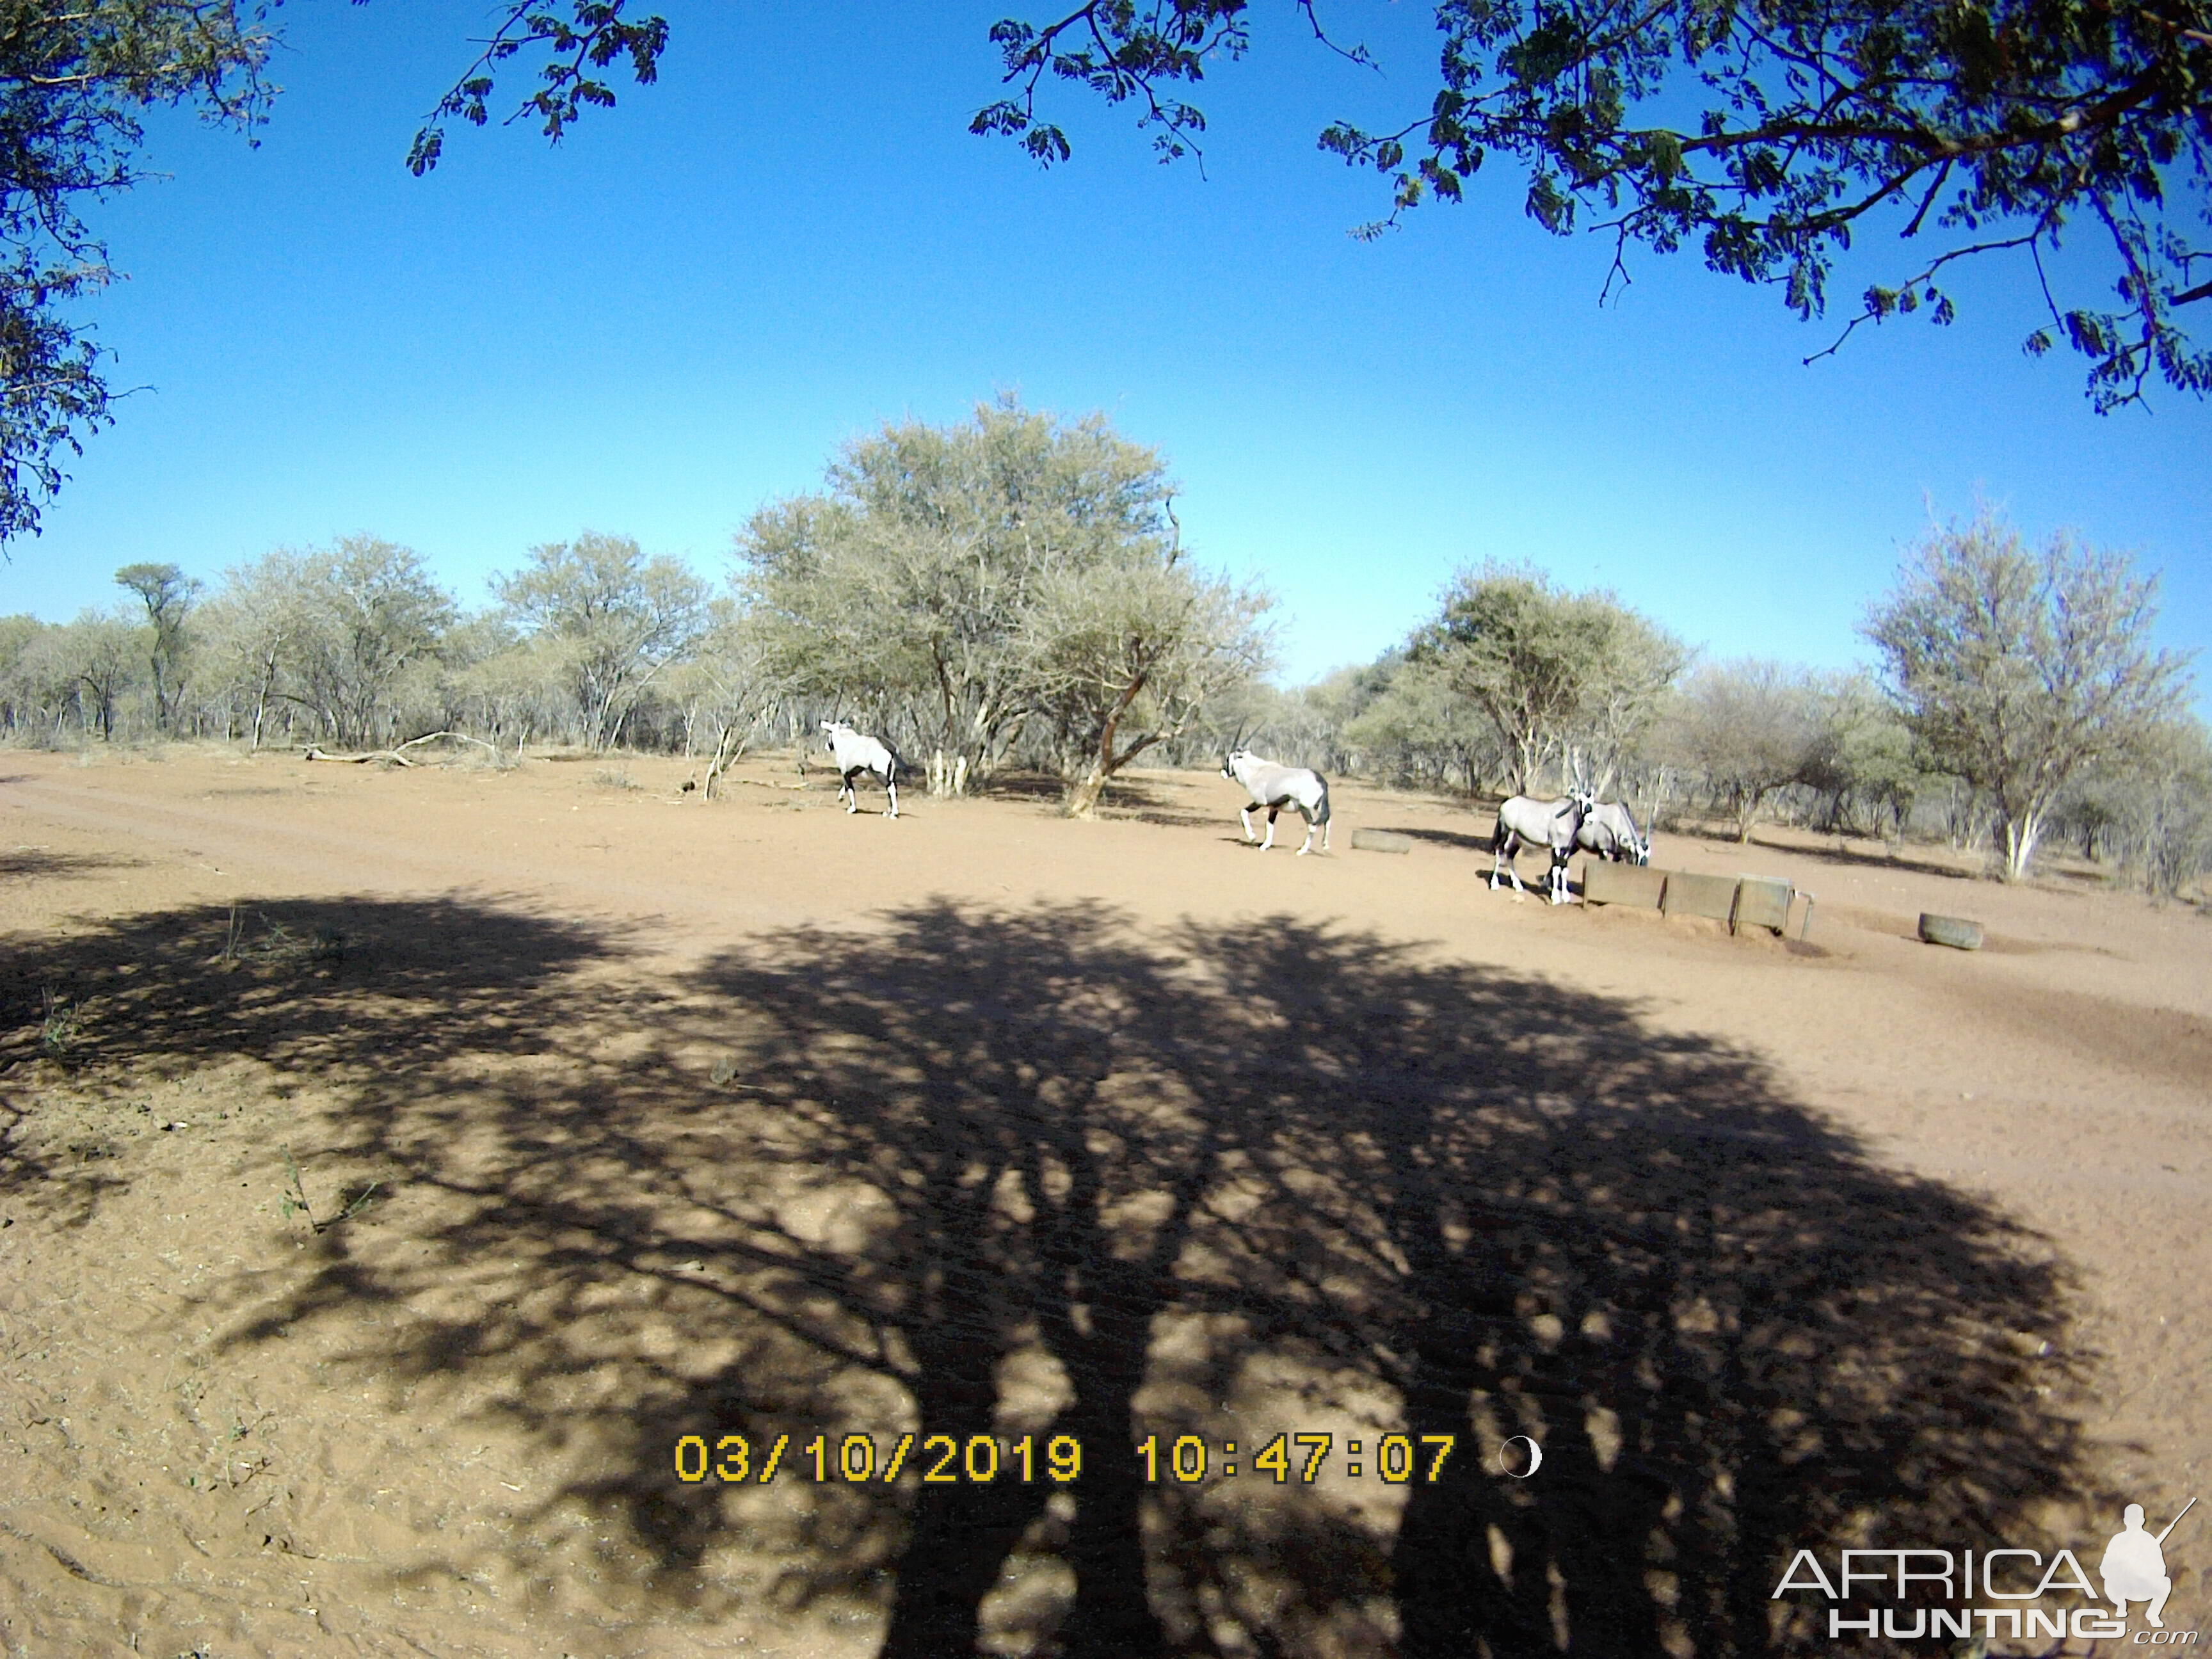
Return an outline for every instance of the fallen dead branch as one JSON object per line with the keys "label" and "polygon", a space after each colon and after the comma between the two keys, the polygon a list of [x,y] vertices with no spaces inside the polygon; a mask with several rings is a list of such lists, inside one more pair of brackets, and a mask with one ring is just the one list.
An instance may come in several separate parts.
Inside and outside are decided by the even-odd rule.
{"label": "fallen dead branch", "polygon": [[499,752],[496,745],[463,733],[449,731],[440,731],[411,739],[390,749],[346,755],[330,753],[311,744],[303,754],[304,760],[359,764],[381,761],[410,768],[417,763],[407,758],[404,751],[418,745],[441,739],[451,739],[485,748],[496,757]]}

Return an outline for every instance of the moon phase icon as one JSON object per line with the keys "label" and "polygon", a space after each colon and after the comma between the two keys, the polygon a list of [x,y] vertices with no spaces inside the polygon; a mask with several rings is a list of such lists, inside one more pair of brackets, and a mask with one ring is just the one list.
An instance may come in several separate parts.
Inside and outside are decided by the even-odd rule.
{"label": "moon phase icon", "polygon": [[[1540,1467],[1543,1454],[1540,1446],[1528,1436],[1510,1437],[1501,1444],[1498,1455],[1501,1471],[1516,1479],[1526,1479],[1534,1475]],[[1508,1449],[1516,1443],[1527,1447],[1528,1467],[1523,1470],[1516,1472],[1509,1466]]]}

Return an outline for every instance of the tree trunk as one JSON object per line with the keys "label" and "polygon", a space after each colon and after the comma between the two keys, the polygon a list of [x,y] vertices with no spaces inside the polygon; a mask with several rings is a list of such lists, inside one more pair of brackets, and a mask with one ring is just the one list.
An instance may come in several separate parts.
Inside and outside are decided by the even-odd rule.
{"label": "tree trunk", "polygon": [[1109,778],[1149,743],[1143,741],[1117,758],[1113,747],[1120,720],[1145,687],[1148,675],[1140,673],[1127,686],[1103,721],[1097,749],[1085,779],[1072,790],[1064,806],[1067,816],[1085,820],[1095,818],[1097,806]]}
{"label": "tree trunk", "polygon": [[705,773],[702,799],[708,800],[715,799],[720,775],[744,750],[741,730],[734,722],[723,726],[718,735],[714,756]]}
{"label": "tree trunk", "polygon": [[2005,856],[2004,879],[2008,882],[2017,882],[2025,879],[2028,874],[2043,828],[2042,814],[2030,811],[2016,818],[2008,816],[2005,823]]}
{"label": "tree trunk", "polygon": [[1094,759],[1085,777],[1071,789],[1065,805],[1066,814],[1071,817],[1085,820],[1095,819],[1098,805],[1109,775],[1099,759]]}
{"label": "tree trunk", "polygon": [[1764,791],[1747,790],[1738,813],[1739,845],[1749,845],[1764,797]]}
{"label": "tree trunk", "polygon": [[925,768],[929,795],[939,799],[963,796],[970,774],[970,758],[964,753],[948,754],[940,747],[933,750]]}

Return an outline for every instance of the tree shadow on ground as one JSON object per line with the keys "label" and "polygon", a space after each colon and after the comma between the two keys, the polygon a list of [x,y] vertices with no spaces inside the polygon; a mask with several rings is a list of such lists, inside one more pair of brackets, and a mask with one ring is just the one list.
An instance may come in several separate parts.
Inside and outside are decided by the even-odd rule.
{"label": "tree shadow on ground", "polygon": [[1106,820],[1139,822],[1169,828],[1200,829],[1216,826],[1222,821],[1220,816],[1202,814],[1194,811],[1111,805],[1101,808],[1099,816]]}
{"label": "tree shadow on ground", "polygon": [[1473,853],[1490,854],[1492,838],[1490,835],[1442,830],[1429,826],[1405,824],[1376,827],[1419,841]]}
{"label": "tree shadow on ground", "polygon": [[0,878],[25,879],[81,878],[112,869],[143,867],[143,860],[111,855],[55,853],[41,848],[21,848],[0,852]]}
{"label": "tree shadow on ground", "polygon": [[981,779],[970,778],[969,784],[969,793],[980,799],[1060,803],[1066,795],[1067,787],[1065,781],[1047,773],[1002,770]]}
{"label": "tree shadow on ground", "polygon": [[[173,921],[112,932],[107,948],[155,958],[145,988],[110,1006],[143,1028],[130,1052],[206,1059],[240,1048],[352,1084],[339,1121],[353,1147],[421,1194],[401,1247],[331,1232],[302,1285],[240,1291],[229,1341],[246,1350],[321,1312],[412,1305],[356,1362],[411,1382],[483,1382],[559,1492],[520,1522],[516,1551],[542,1574],[591,1565],[549,1543],[557,1504],[580,1501],[647,1565],[628,1569],[643,1600],[692,1615],[842,1600],[874,1610],[890,1659],[997,1651],[1126,1659],[1166,1654],[1758,1655],[1826,1651],[1825,1612],[1770,1596],[1796,1549],[2019,1541],[2036,1503],[2085,1489],[2074,1425],[2050,1397],[2064,1360],[2069,1285],[2032,1237],[1954,1192],[1881,1168],[1738,1051],[1647,1026],[1622,1002],[1283,916],[1227,938],[1198,927],[1151,935],[1087,906],[994,911],[939,902],[902,909],[865,934],[789,931],[661,980],[563,975],[615,950],[584,930],[462,907],[323,906],[361,979],[276,984],[259,1003],[224,988]],[[1253,1460],[1278,1436],[1332,1436],[1315,1481],[1303,1479],[1318,1441],[1285,1442],[1280,1475]],[[1515,1480],[1498,1455],[1520,1434],[1543,1446],[1541,1471]],[[1054,1443],[1080,1447],[1079,1475],[1053,1479]]]}
{"label": "tree shadow on ground", "polygon": [[[508,1019],[508,1008],[586,963],[621,952],[605,931],[459,901],[333,900],[198,906],[96,924],[70,933],[11,942],[0,962],[0,1073],[9,1076],[5,1137],[0,1137],[0,1190],[38,1191],[62,1174],[52,1159],[27,1145],[32,1115],[27,1094],[40,1067],[93,1096],[124,1091],[223,1059],[244,1056],[347,1086],[386,1068],[419,1081],[459,1055],[530,1051],[540,1035]],[[124,1184],[113,1170],[102,1173],[104,1191]]]}
{"label": "tree shadow on ground", "polygon": [[[1124,775],[1110,779],[1099,804],[1098,815],[1102,819],[1144,822],[1170,827],[1201,827],[1218,822],[1219,815],[1194,810],[1190,803],[1192,787],[1188,781]],[[1048,805],[1057,810],[1064,805],[1070,787],[1066,781],[1046,773],[1003,771],[969,783],[969,793],[978,799]]]}
{"label": "tree shadow on ground", "polygon": [[[1990,878],[1983,871],[1960,868],[1940,860],[1932,847],[1879,854],[1833,843],[1771,845],[1754,840],[1745,843],[1734,835],[1674,825],[1662,833],[1675,839],[1695,842],[1706,850],[1738,857],[1765,853],[1841,868],[1860,868],[1893,871],[1972,884]],[[1655,861],[1664,863],[1655,850]]]}

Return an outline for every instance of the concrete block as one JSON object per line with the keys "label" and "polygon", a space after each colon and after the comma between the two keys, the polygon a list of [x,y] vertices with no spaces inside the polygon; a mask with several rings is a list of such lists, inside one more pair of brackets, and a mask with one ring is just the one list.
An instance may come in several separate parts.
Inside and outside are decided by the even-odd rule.
{"label": "concrete block", "polygon": [[1666,915],[1705,917],[1727,922],[1732,919],[1737,884],[1735,878],[1670,871],[1668,874],[1662,908]]}
{"label": "concrete block", "polygon": [[1586,902],[1627,905],[1634,908],[1659,908],[1668,878],[1666,871],[1591,859],[1583,866],[1583,896]]}
{"label": "concrete block", "polygon": [[1351,840],[1351,846],[1356,849],[1402,854],[1410,853],[1414,842],[1411,836],[1396,832],[1376,829],[1360,829],[1353,831]]}
{"label": "concrete block", "polygon": [[1967,951],[1980,950],[1984,942],[1984,930],[1980,923],[1970,920],[1923,913],[1918,919],[1918,933],[1922,940]]}
{"label": "concrete block", "polygon": [[1778,935],[1786,929],[1794,889],[1792,884],[1784,879],[1746,876],[1740,877],[1733,927],[1739,931],[1748,926],[1765,926]]}

